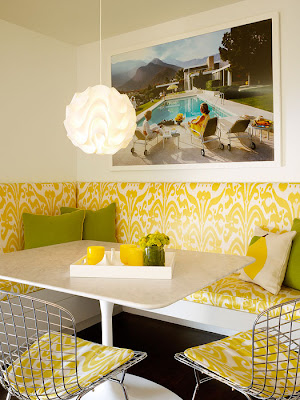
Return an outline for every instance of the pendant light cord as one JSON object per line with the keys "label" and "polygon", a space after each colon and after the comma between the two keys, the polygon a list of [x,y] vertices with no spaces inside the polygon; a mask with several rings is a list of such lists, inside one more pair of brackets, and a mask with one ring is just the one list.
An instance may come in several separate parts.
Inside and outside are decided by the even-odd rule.
{"label": "pendant light cord", "polygon": [[102,0],[99,0],[100,4],[100,24],[99,22],[100,28],[100,84],[102,84]]}

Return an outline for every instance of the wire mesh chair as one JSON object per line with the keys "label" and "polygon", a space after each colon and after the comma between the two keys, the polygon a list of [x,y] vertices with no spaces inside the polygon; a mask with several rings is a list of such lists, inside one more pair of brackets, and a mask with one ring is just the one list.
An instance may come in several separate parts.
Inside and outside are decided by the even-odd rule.
{"label": "wire mesh chair", "polygon": [[128,368],[137,363],[146,357],[146,353],[104,346],[77,338],[74,318],[70,312],[59,306],[42,300],[35,299],[26,295],[20,295],[0,290],[0,353],[0,383],[8,391],[7,400],[14,396],[21,400],[67,400],[73,398],[78,400],[101,383],[110,380],[121,385],[125,399],[128,399],[124,383],[125,374]]}
{"label": "wire mesh chair", "polygon": [[[251,400],[250,396],[260,399],[300,399],[300,298],[271,307],[258,315],[251,331],[241,333],[215,342],[189,349],[184,352],[174,355],[177,360],[193,368],[196,379],[196,385],[192,399],[195,399],[200,384],[212,379],[216,379],[226,384],[245,395],[247,399]],[[199,371],[207,376],[200,379]]]}
{"label": "wire mesh chair", "polygon": [[192,145],[193,143],[193,137],[201,141],[201,154],[204,158],[205,152],[204,145],[210,142],[217,141],[218,141],[219,145],[219,147],[222,151],[224,149],[224,145],[221,141],[221,135],[220,131],[218,127],[218,121],[217,117],[212,117],[214,118],[209,119],[203,132],[203,134],[198,134],[200,133],[196,130],[190,127],[191,133],[192,131],[191,140]]}

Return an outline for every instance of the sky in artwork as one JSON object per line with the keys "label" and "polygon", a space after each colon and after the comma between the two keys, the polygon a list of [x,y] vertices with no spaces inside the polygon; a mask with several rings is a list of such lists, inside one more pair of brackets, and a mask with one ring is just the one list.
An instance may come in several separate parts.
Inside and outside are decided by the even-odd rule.
{"label": "sky in artwork", "polygon": [[195,58],[201,58],[218,53],[224,33],[230,31],[230,29],[227,29],[218,31],[200,35],[163,44],[132,51],[112,56],[112,64],[118,63],[123,61],[136,60],[142,60],[147,63],[156,58],[158,58],[163,61],[169,58],[175,58],[181,61],[188,61]]}

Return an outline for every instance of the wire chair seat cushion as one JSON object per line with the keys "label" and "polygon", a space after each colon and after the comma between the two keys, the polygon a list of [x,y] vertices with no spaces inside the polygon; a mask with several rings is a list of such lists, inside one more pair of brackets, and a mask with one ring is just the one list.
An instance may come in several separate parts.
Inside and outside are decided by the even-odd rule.
{"label": "wire chair seat cushion", "polygon": [[[75,394],[85,388],[96,382],[104,376],[121,366],[134,357],[133,350],[104,346],[78,338],[76,339],[71,335],[51,333],[49,342],[49,334],[44,335],[33,343],[29,348],[30,358],[27,349],[20,357],[14,361],[13,366],[8,367],[6,375],[14,389],[21,394],[30,398],[36,400],[38,394],[40,400],[56,399],[59,395],[62,398],[69,398],[69,394]],[[75,339],[77,343],[77,366],[75,362],[74,352],[70,349],[74,349]],[[40,356],[42,363],[42,373],[41,371]],[[23,364],[21,369],[20,361]],[[50,350],[50,343],[51,341],[51,353]],[[61,373],[63,368],[64,374]]]}
{"label": "wire chair seat cushion", "polygon": [[[254,359],[255,367],[252,387],[249,394],[258,394],[262,397],[267,398],[271,396],[280,398],[282,395],[289,396],[300,390],[300,373],[299,356],[298,352],[291,350],[285,343],[278,339],[278,333],[274,328],[273,336],[269,330],[268,337],[265,331],[261,331],[257,330],[255,334],[255,346]],[[214,374],[230,382],[234,386],[245,389],[250,388],[252,381],[252,329],[208,344],[187,349],[184,354],[188,359],[204,368],[204,374],[210,371]],[[278,380],[274,386],[274,379]],[[288,374],[287,385],[286,384],[286,377]]]}

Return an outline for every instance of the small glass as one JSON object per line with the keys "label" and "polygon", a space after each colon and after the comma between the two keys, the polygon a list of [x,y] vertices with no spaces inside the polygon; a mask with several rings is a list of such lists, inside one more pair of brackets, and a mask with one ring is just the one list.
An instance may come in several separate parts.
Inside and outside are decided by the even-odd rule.
{"label": "small glass", "polygon": [[135,248],[138,246],[134,244],[123,244],[121,245],[120,246],[120,258],[122,263],[126,265],[128,264],[128,250],[131,248]]}
{"label": "small glass", "polygon": [[163,246],[157,247],[159,246],[147,246],[149,247],[145,247],[144,252],[143,258],[144,260],[143,264],[146,266],[165,266],[165,253],[164,248]]}
{"label": "small glass", "polygon": [[143,266],[143,249],[137,247],[135,248],[129,248],[128,251],[128,265],[131,266]]}
{"label": "small glass", "polygon": [[91,246],[87,248],[87,263],[90,265],[95,265],[102,261],[103,258],[105,253],[105,247],[101,246]]}

